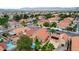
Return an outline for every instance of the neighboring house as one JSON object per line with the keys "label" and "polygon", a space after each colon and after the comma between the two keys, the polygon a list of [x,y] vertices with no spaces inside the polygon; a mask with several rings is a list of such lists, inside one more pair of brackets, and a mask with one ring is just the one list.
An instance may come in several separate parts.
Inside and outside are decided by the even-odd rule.
{"label": "neighboring house", "polygon": [[35,20],[37,19],[33,18],[28,18],[27,21],[31,23]]}
{"label": "neighboring house", "polygon": [[59,44],[60,44],[59,39],[60,35],[56,34],[51,34],[49,40],[50,38],[49,42],[53,44],[55,48],[58,48]]}
{"label": "neighboring house", "polygon": [[75,36],[71,38],[71,51],[79,51],[79,36]]}
{"label": "neighboring house", "polygon": [[68,18],[64,18],[64,21],[74,21],[74,18],[70,17],[66,17]]}
{"label": "neighboring house", "polygon": [[26,30],[26,35],[30,37],[33,35],[34,31],[35,30],[28,30],[27,32]]}
{"label": "neighboring house", "polygon": [[52,22],[59,22],[57,21],[61,18],[59,17],[55,17],[54,18],[50,18],[47,20],[51,23]]}
{"label": "neighboring house", "polygon": [[38,19],[42,20],[46,18],[43,16],[38,16]]}
{"label": "neighboring house", "polygon": [[27,31],[26,30],[26,35],[30,37],[32,37],[35,32],[41,28],[37,26],[29,26],[27,27],[31,29]]}
{"label": "neighboring house", "polygon": [[31,29],[27,31],[26,30],[26,35],[30,37],[34,36],[32,35],[39,29],[33,28]]}
{"label": "neighboring house", "polygon": [[73,22],[74,18],[68,17],[69,18],[64,18],[64,20],[57,24],[57,27],[62,28],[66,28],[70,26],[72,20]]}
{"label": "neighboring house", "polygon": [[61,34],[52,34],[51,33],[49,42],[53,44],[55,48],[58,48],[59,46],[63,47],[61,45],[63,44],[65,46],[67,41],[69,38],[69,36],[65,33]]}
{"label": "neighboring house", "polygon": [[11,29],[12,28],[16,28],[21,26],[20,23],[15,21],[16,20],[12,20],[8,22]]}
{"label": "neighboring house", "polygon": [[46,39],[47,41],[49,37],[49,33],[48,33],[47,29],[42,28],[42,29],[37,30],[34,35],[34,37],[38,39],[40,41],[42,42],[40,43],[45,43],[46,41]]}
{"label": "neighboring house", "polygon": [[63,22],[65,21],[59,23],[58,22],[57,27],[61,28],[65,28],[69,27],[69,24],[71,23]]}
{"label": "neighboring house", "polygon": [[19,23],[26,22],[24,23],[28,22],[27,19],[21,19],[19,22]]}
{"label": "neighboring house", "polygon": [[42,25],[46,22],[50,22],[47,20],[40,20],[40,22],[39,20],[37,24],[40,26],[44,26]]}
{"label": "neighboring house", "polygon": [[40,26],[36,26],[31,23],[27,23],[27,27],[31,29],[36,29],[36,30],[40,29]]}
{"label": "neighboring house", "polygon": [[12,32],[16,33],[16,35],[25,34],[26,36],[26,31],[31,30],[27,27],[20,27],[22,28],[18,28],[11,31]]}
{"label": "neighboring house", "polygon": [[0,51],[4,51],[7,47],[5,43],[0,43]]}
{"label": "neighboring house", "polygon": [[61,37],[65,42],[69,40],[69,36],[65,33],[63,33],[59,35],[61,36]]}

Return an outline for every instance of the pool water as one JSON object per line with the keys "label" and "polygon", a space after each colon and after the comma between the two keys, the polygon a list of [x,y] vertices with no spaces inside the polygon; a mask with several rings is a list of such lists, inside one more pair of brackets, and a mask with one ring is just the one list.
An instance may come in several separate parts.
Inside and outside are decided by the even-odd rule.
{"label": "pool water", "polygon": [[15,46],[12,41],[10,41],[6,43],[7,47],[7,50],[11,50],[11,49],[15,48]]}
{"label": "pool water", "polygon": [[34,49],[35,47],[35,43],[33,43],[31,47]]}

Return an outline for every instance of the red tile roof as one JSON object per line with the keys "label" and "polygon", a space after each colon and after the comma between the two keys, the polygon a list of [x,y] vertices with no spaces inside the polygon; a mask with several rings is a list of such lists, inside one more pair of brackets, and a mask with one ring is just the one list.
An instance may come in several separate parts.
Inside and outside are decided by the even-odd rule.
{"label": "red tile roof", "polygon": [[41,41],[42,41],[43,44],[47,39],[48,39],[49,35],[48,31],[45,29],[40,29],[35,32],[35,36]]}
{"label": "red tile roof", "polygon": [[0,51],[4,50],[5,48],[6,50],[6,46],[7,47],[5,43],[0,43]]}
{"label": "red tile roof", "polygon": [[69,23],[65,22],[60,22],[62,23],[57,24],[58,27],[63,28],[69,27]]}
{"label": "red tile roof", "polygon": [[18,35],[21,33],[23,33],[29,30],[31,30],[27,27],[23,27],[15,29],[12,31],[14,32]]}
{"label": "red tile roof", "polygon": [[69,18],[64,18],[64,20],[57,25],[58,27],[63,28],[69,27],[72,20],[73,22],[74,18],[67,17]]}
{"label": "red tile roof", "polygon": [[65,33],[64,33],[59,36],[63,36],[62,37],[66,42],[69,38],[69,36]]}
{"label": "red tile roof", "polygon": [[47,20],[40,20],[39,22],[38,20],[38,25],[42,25],[46,22],[50,22]]}
{"label": "red tile roof", "polygon": [[28,36],[32,36],[35,31],[34,29],[29,29],[31,30],[26,31],[26,35]]}
{"label": "red tile roof", "polygon": [[63,38],[61,39],[65,40],[65,43],[67,41],[69,37],[66,33],[61,33],[63,34],[51,34],[50,38],[51,36],[52,38],[52,36],[57,38],[59,39],[51,38],[51,39],[56,42],[60,42],[60,38]]}
{"label": "red tile roof", "polygon": [[72,40],[71,49],[73,51],[79,51],[79,36],[74,36],[73,38],[72,36]]}
{"label": "red tile roof", "polygon": [[53,17],[55,18],[49,18],[48,21],[50,22],[54,22],[59,20],[61,18],[57,17]]}
{"label": "red tile roof", "polygon": [[75,19],[71,17],[67,17],[69,18],[64,18],[64,21],[73,21]]}

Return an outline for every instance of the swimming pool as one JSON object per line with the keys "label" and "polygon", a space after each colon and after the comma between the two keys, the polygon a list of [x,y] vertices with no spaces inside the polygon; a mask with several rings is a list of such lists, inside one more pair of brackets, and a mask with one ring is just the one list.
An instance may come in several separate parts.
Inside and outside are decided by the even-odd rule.
{"label": "swimming pool", "polygon": [[11,49],[15,48],[15,46],[12,41],[8,41],[6,44],[7,48],[7,50],[11,50]]}
{"label": "swimming pool", "polygon": [[33,48],[34,50],[35,46],[35,42],[34,44],[33,42],[31,48]]}

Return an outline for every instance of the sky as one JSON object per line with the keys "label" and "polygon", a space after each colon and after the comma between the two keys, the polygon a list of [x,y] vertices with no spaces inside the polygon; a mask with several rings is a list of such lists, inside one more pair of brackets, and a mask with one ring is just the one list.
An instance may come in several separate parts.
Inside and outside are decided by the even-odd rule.
{"label": "sky", "polygon": [[0,0],[0,8],[3,8],[8,9],[6,8],[14,9],[28,7],[79,7],[79,1],[77,0]]}

